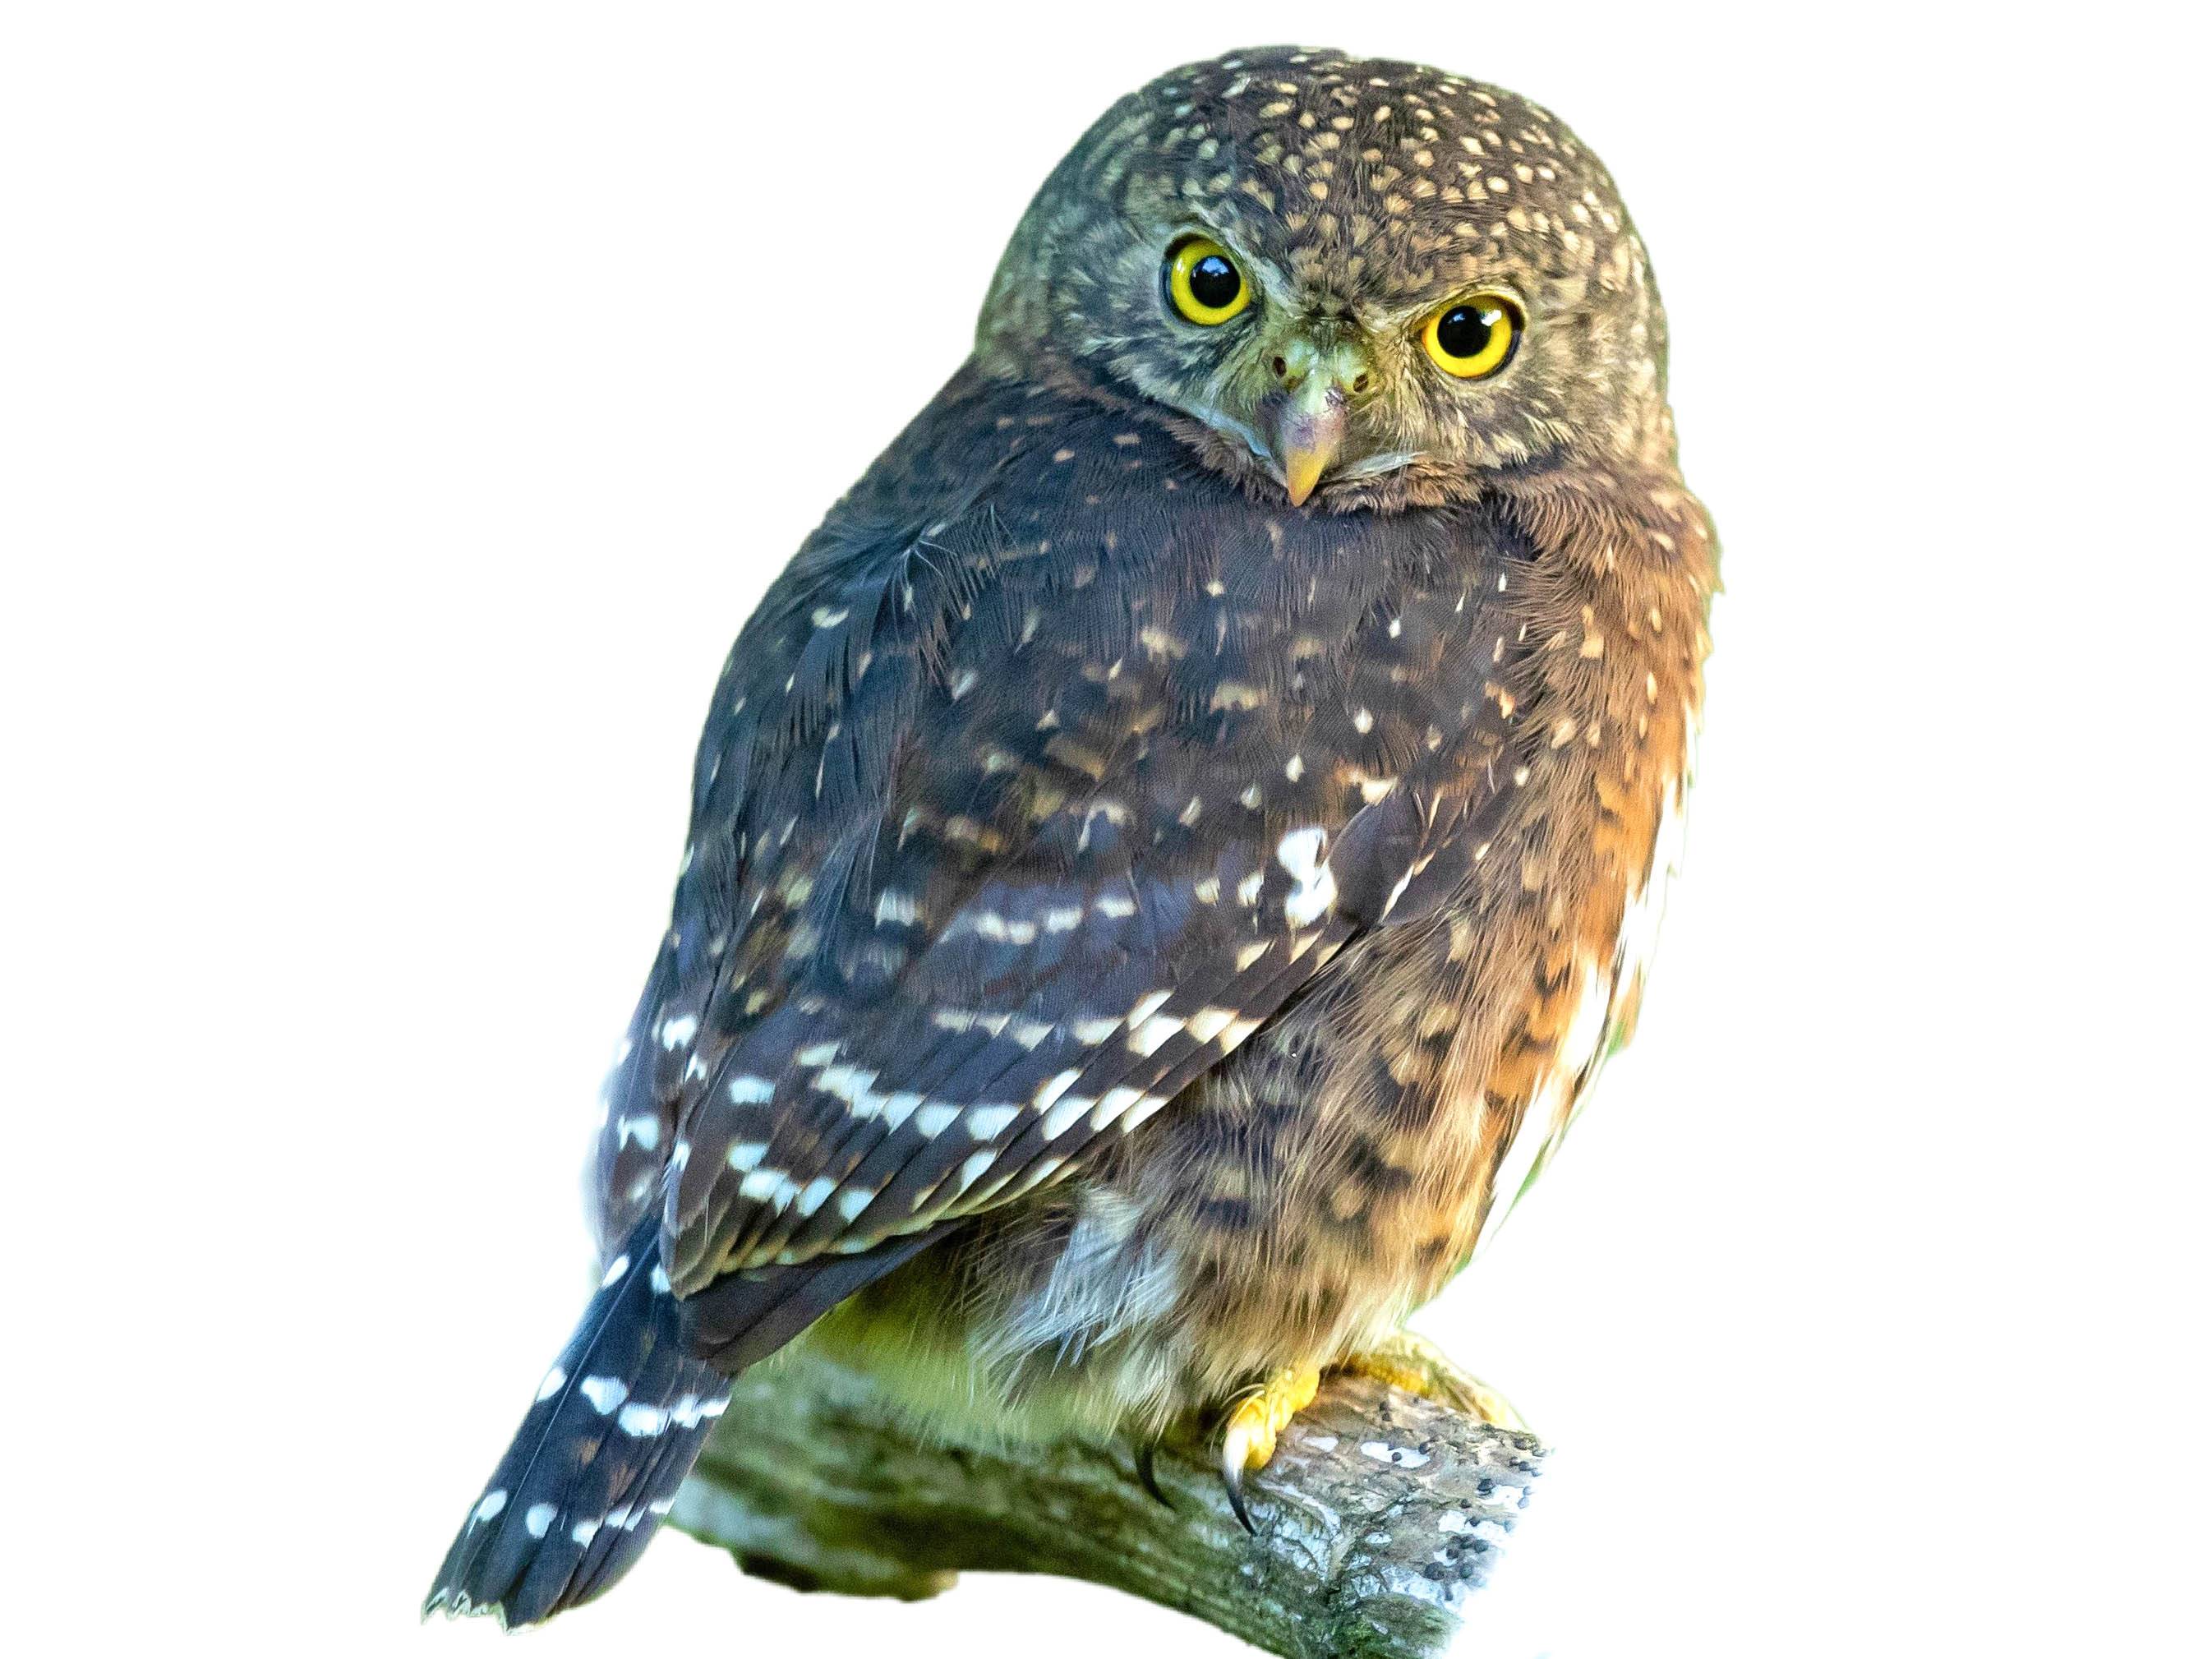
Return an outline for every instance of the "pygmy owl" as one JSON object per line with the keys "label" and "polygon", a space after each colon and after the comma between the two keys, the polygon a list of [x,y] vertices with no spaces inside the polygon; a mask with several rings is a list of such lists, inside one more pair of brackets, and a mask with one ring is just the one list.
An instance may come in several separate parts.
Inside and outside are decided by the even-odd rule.
{"label": "pygmy owl", "polygon": [[1602,166],[1548,112],[1504,90],[1407,64],[1273,48],[1181,68],[1113,106],[1048,177],[989,287],[971,356],[803,544],[736,640],[705,724],[674,909],[613,1075],[593,1174],[604,1279],[443,1565],[428,1604],[531,1623],[598,1594],[641,1552],[727,1401],[729,1376],[796,1341],[868,1373],[889,1408],[945,1437],[1151,1436],[1180,1412],[1231,1404],[1221,1451],[1233,1501],[1326,1367],[1364,1366],[1501,1416],[1507,1407],[1401,1332],[1402,1321],[1462,1267],[1559,1147],[1604,1056],[1633,1026],[1685,787],[1715,566],[1707,518],[1679,476],[1664,380],[1665,323],[1644,252]]}

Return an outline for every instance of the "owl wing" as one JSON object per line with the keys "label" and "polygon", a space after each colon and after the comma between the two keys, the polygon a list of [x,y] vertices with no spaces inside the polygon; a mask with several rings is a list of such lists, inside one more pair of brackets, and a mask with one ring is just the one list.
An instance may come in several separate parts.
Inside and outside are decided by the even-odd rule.
{"label": "owl wing", "polygon": [[[1309,569],[1270,556],[1242,501],[1187,504],[1133,550],[1123,531],[1091,532],[1118,556],[1086,562],[1079,519],[1054,520],[1079,544],[1042,556],[1013,530],[1023,514],[987,487],[919,525],[848,514],[817,535],[738,641],[703,748],[692,841],[664,973],[671,990],[635,1037],[668,1106],[662,1252],[680,1294],[750,1285],[744,1320],[793,1266],[878,1255],[1066,1176],[1236,1050],[1362,930],[1419,913],[1496,793],[1496,768],[1467,764],[1474,734],[1503,752],[1493,708],[1481,698],[1479,629],[1413,618],[1392,595],[1403,574],[1314,550]],[[1466,568],[1458,607],[1486,576]]]}

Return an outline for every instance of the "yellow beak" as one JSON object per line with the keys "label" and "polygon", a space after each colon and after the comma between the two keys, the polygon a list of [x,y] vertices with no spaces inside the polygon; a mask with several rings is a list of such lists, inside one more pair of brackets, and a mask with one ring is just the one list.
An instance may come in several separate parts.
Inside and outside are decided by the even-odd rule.
{"label": "yellow beak", "polygon": [[1267,435],[1291,505],[1299,506],[1308,500],[1345,448],[1348,434],[1350,388],[1364,385],[1370,365],[1362,343],[1355,337],[1303,332],[1285,343],[1274,365],[1285,385],[1267,422]]}
{"label": "yellow beak", "polygon": [[1291,506],[1302,505],[1310,496],[1343,447],[1347,424],[1342,389],[1318,379],[1307,383],[1314,390],[1292,396],[1284,405],[1274,423],[1273,447]]}

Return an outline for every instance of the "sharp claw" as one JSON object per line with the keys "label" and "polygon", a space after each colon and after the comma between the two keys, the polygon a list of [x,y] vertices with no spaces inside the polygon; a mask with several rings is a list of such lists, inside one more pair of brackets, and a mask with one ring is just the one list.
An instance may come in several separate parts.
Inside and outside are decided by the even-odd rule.
{"label": "sharp claw", "polygon": [[1156,1441],[1146,1440],[1139,1443],[1135,1455],[1136,1471],[1141,1482],[1151,1497],[1172,1512],[1176,1507],[1158,1484],[1155,1467]]}
{"label": "sharp claw", "polygon": [[1233,1414],[1224,1435],[1220,1469],[1232,1510],[1249,1534],[1256,1535],[1256,1529],[1247,1508],[1244,1492],[1244,1483],[1251,1443],[1250,1430],[1242,1419]]}

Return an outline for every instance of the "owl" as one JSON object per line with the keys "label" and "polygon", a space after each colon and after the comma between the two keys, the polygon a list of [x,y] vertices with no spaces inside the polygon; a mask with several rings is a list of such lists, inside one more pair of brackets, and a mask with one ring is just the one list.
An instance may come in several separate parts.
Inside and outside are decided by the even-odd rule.
{"label": "owl", "polygon": [[1480,1248],[1558,1151],[1604,1058],[1634,1027],[1689,771],[1716,557],[1707,517],[1677,471],[1661,307],[1643,248],[1603,167],[1555,117],[1505,90],[1406,63],[1270,48],[1180,68],[1114,105],[1046,179],[993,276],[969,358],[805,540],[736,639],[705,721],[674,908],[612,1075],[592,1176],[600,1284],[441,1566],[427,1606],[531,1624],[600,1593],[638,1557],[728,1402],[731,1376],[798,1343],[867,1375],[891,1414],[943,1438],[1151,1437],[1183,1413],[1219,1413],[1223,1478],[1249,1527],[1245,1480],[1329,1367],[1363,1368],[1504,1420],[1510,1407],[1401,1329]]}

